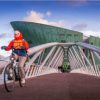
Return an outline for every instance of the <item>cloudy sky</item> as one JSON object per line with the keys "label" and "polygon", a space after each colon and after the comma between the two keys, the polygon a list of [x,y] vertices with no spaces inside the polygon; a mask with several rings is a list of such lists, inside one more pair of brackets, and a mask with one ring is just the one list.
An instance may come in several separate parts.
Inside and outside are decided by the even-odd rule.
{"label": "cloudy sky", "polygon": [[[0,1],[0,46],[3,45],[7,45],[12,38],[13,40],[13,30],[10,24],[11,21],[27,21],[40,23],[57,26],[82,32],[87,36],[92,35],[100,37],[100,2],[95,0],[74,0],[47,0],[41,1],[43,0],[32,1],[28,0],[30,1],[24,0],[26,1],[15,1],[11,0],[13,1]],[[1,50],[0,49],[0,54],[8,54]]]}

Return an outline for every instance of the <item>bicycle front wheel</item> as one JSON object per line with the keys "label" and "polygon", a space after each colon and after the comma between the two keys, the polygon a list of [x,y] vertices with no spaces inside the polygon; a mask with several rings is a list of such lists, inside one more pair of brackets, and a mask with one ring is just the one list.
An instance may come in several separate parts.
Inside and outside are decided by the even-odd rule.
{"label": "bicycle front wheel", "polygon": [[13,65],[11,63],[7,65],[4,72],[4,85],[7,92],[9,92],[13,91],[15,82],[15,73],[14,72]]}
{"label": "bicycle front wheel", "polygon": [[18,70],[19,82],[20,87],[23,87],[23,85],[21,81],[22,76],[22,72],[21,68],[18,67]]}

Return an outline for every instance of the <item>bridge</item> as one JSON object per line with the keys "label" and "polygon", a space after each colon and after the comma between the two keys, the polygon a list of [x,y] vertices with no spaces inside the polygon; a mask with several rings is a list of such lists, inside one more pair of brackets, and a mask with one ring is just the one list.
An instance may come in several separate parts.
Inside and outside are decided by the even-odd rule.
{"label": "bridge", "polygon": [[[21,89],[19,88],[15,89],[15,93],[11,93],[12,97],[3,90],[3,76],[5,68],[4,66],[4,69],[0,77],[1,77],[1,81],[0,79],[1,84],[0,93],[0,98],[1,96],[2,100],[6,100],[9,98],[13,98],[13,100],[24,100],[22,99],[28,100],[32,100],[32,98],[36,98],[33,100],[66,100],[66,98],[69,100],[99,100],[100,98],[100,72],[100,48],[89,44],[79,42],[75,43],[61,43],[56,42],[52,43],[49,43],[30,48],[28,51],[28,54],[30,57],[29,61],[25,64],[26,77],[27,81],[27,86]],[[10,62],[8,58],[7,60],[4,61],[6,62],[5,66]],[[63,72],[62,68],[63,69],[69,73],[61,73]],[[18,97],[16,99],[14,96],[14,95]],[[4,96],[6,95],[7,97]]]}

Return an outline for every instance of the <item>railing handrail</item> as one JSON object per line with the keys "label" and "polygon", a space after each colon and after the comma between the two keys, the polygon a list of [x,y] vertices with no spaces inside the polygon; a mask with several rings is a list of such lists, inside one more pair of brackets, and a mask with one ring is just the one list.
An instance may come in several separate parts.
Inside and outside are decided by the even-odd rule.
{"label": "railing handrail", "polygon": [[28,55],[32,55],[34,53],[47,48],[50,47],[58,45],[64,46],[63,45],[69,46],[70,45],[74,45],[76,43],[71,42],[65,43],[53,42],[49,43],[48,43],[37,46],[29,48],[28,51]]}
{"label": "railing handrail", "polygon": [[[33,54],[34,53],[47,48],[58,45],[65,46],[78,45],[84,47],[88,49],[90,49],[99,53],[100,53],[100,47],[95,46],[90,44],[80,42],[74,43],[75,42],[62,43],[56,42],[52,42],[50,43],[46,43],[38,46],[32,47],[28,49],[28,54],[29,56]],[[1,59],[0,60],[1,61],[7,61],[9,60]]]}
{"label": "railing handrail", "polygon": [[75,44],[86,48],[97,52],[100,53],[100,47],[95,46],[90,44],[79,42],[78,42]]}

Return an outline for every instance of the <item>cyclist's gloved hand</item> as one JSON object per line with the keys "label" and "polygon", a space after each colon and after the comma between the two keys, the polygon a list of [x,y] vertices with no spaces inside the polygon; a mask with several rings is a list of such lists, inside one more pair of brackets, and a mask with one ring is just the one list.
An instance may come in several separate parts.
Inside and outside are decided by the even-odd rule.
{"label": "cyclist's gloved hand", "polygon": [[26,49],[26,47],[25,46],[21,46],[21,49]]}
{"label": "cyclist's gloved hand", "polygon": [[7,46],[1,46],[1,49],[4,50],[5,50]]}

